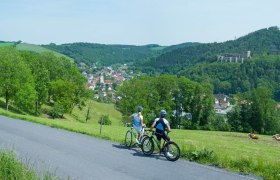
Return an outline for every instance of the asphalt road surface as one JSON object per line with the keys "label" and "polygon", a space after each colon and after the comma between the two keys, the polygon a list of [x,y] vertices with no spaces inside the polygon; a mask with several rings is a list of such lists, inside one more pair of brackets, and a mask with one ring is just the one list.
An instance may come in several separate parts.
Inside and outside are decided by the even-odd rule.
{"label": "asphalt road surface", "polygon": [[20,159],[35,169],[40,174],[46,170],[53,172],[57,176],[63,179],[88,180],[86,179],[107,180],[132,180],[137,179],[150,180],[148,179],[157,180],[157,179],[180,180],[186,179],[193,180],[220,180],[261,179],[254,176],[243,175],[238,173],[229,172],[225,170],[179,159],[178,161],[174,162],[167,161],[163,155],[155,154],[149,157],[143,156],[140,148],[125,149],[121,144],[108,141],[88,136],[33,123],[0,116],[0,150],[13,150]]}

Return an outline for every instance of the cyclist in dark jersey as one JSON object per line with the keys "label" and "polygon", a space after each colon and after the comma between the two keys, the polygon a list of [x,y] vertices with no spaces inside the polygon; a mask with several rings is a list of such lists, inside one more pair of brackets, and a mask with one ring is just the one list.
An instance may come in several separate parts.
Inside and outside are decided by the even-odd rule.
{"label": "cyclist in dark jersey", "polygon": [[165,110],[161,110],[160,113],[160,118],[156,118],[154,122],[151,127],[151,131],[154,128],[156,128],[155,134],[158,140],[160,141],[161,139],[162,138],[167,141],[170,141],[171,140],[169,136],[165,134],[165,130],[167,130],[169,132],[171,131],[169,123],[165,118],[166,114],[166,111]]}

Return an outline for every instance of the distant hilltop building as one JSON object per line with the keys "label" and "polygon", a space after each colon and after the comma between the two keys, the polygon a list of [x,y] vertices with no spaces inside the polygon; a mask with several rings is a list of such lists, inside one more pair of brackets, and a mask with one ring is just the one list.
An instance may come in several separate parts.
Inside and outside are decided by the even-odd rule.
{"label": "distant hilltop building", "polygon": [[226,54],[218,56],[217,61],[224,62],[228,62],[243,63],[244,61],[244,59],[252,57],[251,56],[251,51],[246,51],[248,52],[245,52],[241,54]]}

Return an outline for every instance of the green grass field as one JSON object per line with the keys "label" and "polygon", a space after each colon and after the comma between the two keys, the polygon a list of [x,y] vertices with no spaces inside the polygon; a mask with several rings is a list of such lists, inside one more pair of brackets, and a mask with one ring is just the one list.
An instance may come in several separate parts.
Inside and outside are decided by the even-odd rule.
{"label": "green grass field", "polygon": [[[51,52],[55,54],[55,56],[60,57],[64,57],[72,61],[73,63],[74,61],[74,59],[69,57],[70,56],[67,56],[63,54],[50,50],[39,45],[30,44],[26,43],[21,43],[16,45],[16,49],[22,51],[29,51],[38,53],[47,52]],[[10,46],[14,45],[14,43],[6,42],[8,43],[4,42],[6,43],[0,43],[0,47]]]}
{"label": "green grass field", "polygon": [[[279,154],[280,142],[276,141],[270,136],[264,135],[260,135],[258,140],[249,139],[246,133],[225,132],[211,131],[187,130],[181,130],[173,129],[169,136],[180,146],[182,159],[184,158],[220,167],[239,172],[253,174],[264,177],[267,179],[280,179],[280,156]],[[19,119],[22,119],[43,124],[49,126],[56,128],[60,128],[72,131],[106,139],[116,142],[123,143],[125,133],[129,128],[121,125],[121,114],[116,111],[112,105],[93,102],[92,103],[91,119],[85,124],[85,119],[87,108],[84,108],[81,112],[77,109],[74,110],[72,115],[65,115],[66,119],[52,119],[39,117],[35,117],[27,115],[20,115],[5,111],[4,109],[0,109],[0,114]],[[111,126],[102,125],[102,131],[100,135],[100,125],[98,124],[98,120],[102,114],[109,114],[112,124]]]}
{"label": "green grass field", "polygon": [[21,43],[17,45],[16,48],[17,50],[24,51],[30,51],[38,53],[47,52],[52,52],[58,57],[64,57],[72,61],[73,63],[74,61],[75,60],[67,56],[60,53],[58,53],[54,51],[48,49],[40,46],[38,45],[31,44],[25,43]]}
{"label": "green grass field", "polygon": [[114,126],[118,125],[117,126],[121,125],[121,120],[122,116],[120,112],[116,111],[113,105],[114,104],[108,104],[100,103],[95,101],[91,101],[86,103],[88,104],[81,110],[79,110],[76,106],[74,109],[71,115],[67,114],[66,117],[68,119],[74,121],[78,121],[84,123],[86,122],[86,117],[88,109],[90,106],[89,117],[90,117],[87,123],[88,124],[90,124],[97,125],[99,120],[102,115],[109,115],[110,120],[112,121],[112,125]]}
{"label": "green grass field", "polygon": [[0,43],[0,47],[10,46],[14,45],[14,43],[6,42],[8,43],[4,42],[6,43]]}

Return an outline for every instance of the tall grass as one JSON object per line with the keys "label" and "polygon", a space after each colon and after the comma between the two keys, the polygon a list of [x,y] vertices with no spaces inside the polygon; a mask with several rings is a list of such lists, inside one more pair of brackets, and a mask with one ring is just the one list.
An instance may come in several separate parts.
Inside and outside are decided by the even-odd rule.
{"label": "tall grass", "polygon": [[51,173],[47,172],[44,174],[42,178],[41,178],[37,175],[35,171],[32,170],[32,167],[30,167],[21,162],[16,159],[14,153],[11,151],[7,152],[0,152],[0,179],[7,180],[11,179],[32,180],[40,180],[38,179],[50,180],[59,179],[59,178],[52,175]]}
{"label": "tall grass", "polygon": [[15,159],[14,154],[11,152],[0,152],[0,179],[24,179],[29,180],[38,179],[35,172],[34,172],[30,169],[26,167],[21,163]]}

